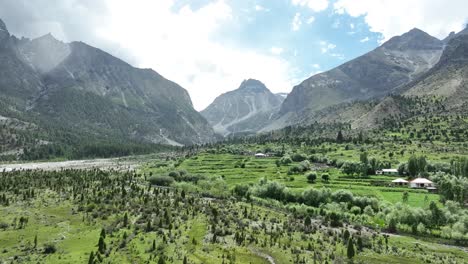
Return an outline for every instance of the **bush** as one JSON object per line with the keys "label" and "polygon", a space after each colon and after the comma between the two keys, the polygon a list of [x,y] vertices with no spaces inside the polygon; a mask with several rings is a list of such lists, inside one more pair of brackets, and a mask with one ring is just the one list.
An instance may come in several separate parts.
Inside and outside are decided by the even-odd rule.
{"label": "bush", "polygon": [[282,165],[287,165],[293,162],[292,161],[292,160],[290,156],[288,155],[283,156],[280,160],[279,160]]}
{"label": "bush", "polygon": [[305,177],[307,177],[307,181],[310,183],[314,183],[315,182],[317,178],[317,174],[315,173],[310,173]]}
{"label": "bush", "polygon": [[174,178],[167,176],[153,176],[149,178],[149,182],[153,185],[162,186],[169,186],[174,182]]}
{"label": "bush", "polygon": [[275,199],[281,201],[285,200],[286,194],[286,187],[280,183],[274,181],[272,182],[268,182],[264,184],[259,186],[256,188],[255,193],[258,197]]}
{"label": "bush", "polygon": [[234,194],[240,197],[247,197],[249,190],[250,187],[248,185],[244,184],[236,184],[233,190]]}
{"label": "bush", "polygon": [[330,179],[329,174],[322,174],[322,181],[325,182],[329,182]]}
{"label": "bush", "polygon": [[349,203],[353,201],[353,195],[350,191],[344,190],[338,190],[333,193],[332,193],[331,197],[334,202],[340,203],[342,202]]}
{"label": "bush", "polygon": [[308,158],[304,155],[298,153],[294,153],[296,154],[293,154],[291,158],[293,160],[291,161],[297,162],[301,162],[307,159]]}
{"label": "bush", "polygon": [[57,250],[55,244],[47,243],[49,244],[45,244],[44,247],[44,253],[47,254],[52,254],[56,252]]}

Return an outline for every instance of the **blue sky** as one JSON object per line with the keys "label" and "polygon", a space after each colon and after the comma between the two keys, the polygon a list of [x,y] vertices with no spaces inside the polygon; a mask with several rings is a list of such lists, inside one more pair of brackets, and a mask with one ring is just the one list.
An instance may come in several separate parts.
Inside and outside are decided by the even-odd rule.
{"label": "blue sky", "polygon": [[237,88],[244,79],[254,78],[263,82],[274,92],[290,92],[294,86],[313,75],[330,69],[376,48],[382,42],[417,27],[438,38],[443,38],[453,31],[460,31],[467,21],[468,1],[464,0],[133,0],[1,0],[0,5],[0,18],[4,20],[12,33],[18,36],[37,37],[50,32],[57,38],[66,42],[82,41],[106,51],[140,68],[151,68],[187,89],[197,110],[202,110],[221,94]]}

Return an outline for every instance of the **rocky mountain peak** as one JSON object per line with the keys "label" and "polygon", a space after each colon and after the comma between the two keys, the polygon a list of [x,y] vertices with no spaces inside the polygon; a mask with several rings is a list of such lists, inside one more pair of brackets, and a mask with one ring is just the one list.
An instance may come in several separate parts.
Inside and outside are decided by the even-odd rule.
{"label": "rocky mountain peak", "polygon": [[264,84],[261,81],[253,79],[247,79],[242,82],[238,90],[249,91],[258,93],[259,92],[264,92],[264,91],[268,90]]}
{"label": "rocky mountain peak", "polygon": [[9,32],[8,31],[7,28],[4,22],[0,19],[0,30],[5,31]]}
{"label": "rocky mountain peak", "polygon": [[2,40],[8,38],[10,37],[8,36],[10,36],[7,28],[4,22],[0,19],[0,40]]}
{"label": "rocky mountain peak", "polygon": [[382,45],[383,48],[393,50],[407,51],[408,50],[434,50],[441,49],[444,43],[440,40],[417,28],[413,28],[413,29],[403,35],[394,37]]}

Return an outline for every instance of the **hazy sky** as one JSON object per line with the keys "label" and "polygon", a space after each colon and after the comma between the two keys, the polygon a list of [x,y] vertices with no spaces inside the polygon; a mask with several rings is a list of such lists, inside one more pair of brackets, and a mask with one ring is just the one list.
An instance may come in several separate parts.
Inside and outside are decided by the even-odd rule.
{"label": "hazy sky", "polygon": [[468,19],[468,0],[192,0],[0,0],[0,17],[7,25],[11,33],[18,36],[37,37],[50,32],[57,38],[68,42],[79,40],[102,49],[138,67],[152,68],[167,78],[180,84],[189,91],[196,109],[202,110],[220,94],[237,88],[244,79],[253,78],[261,80],[274,92],[288,92],[297,84],[316,73],[325,71],[375,48],[383,41],[417,27],[439,38],[444,38],[451,31],[460,31]]}

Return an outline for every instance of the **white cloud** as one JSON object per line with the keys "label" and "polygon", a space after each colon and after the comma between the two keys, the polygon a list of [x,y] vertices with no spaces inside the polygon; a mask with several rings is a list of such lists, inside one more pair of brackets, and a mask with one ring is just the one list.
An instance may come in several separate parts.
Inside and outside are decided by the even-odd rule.
{"label": "white cloud", "polygon": [[321,52],[323,53],[327,53],[332,50],[336,48],[337,46],[335,44],[326,42],[327,41],[321,41],[320,44],[321,48]]}
{"label": "white cloud", "polygon": [[256,6],[254,7],[256,11],[263,11],[267,12],[270,10],[262,6],[257,4],[258,5],[254,5]]}
{"label": "white cloud", "polygon": [[301,16],[300,13],[296,13],[293,19],[292,24],[292,30],[294,31],[298,31],[300,28],[302,24]]}
{"label": "white cloud", "polygon": [[344,60],[345,58],[344,54],[338,53],[330,53],[330,56],[337,58],[341,60]]}
{"label": "white cloud", "polygon": [[468,1],[464,0],[378,0],[338,0],[334,5],[335,12],[338,14],[348,14],[353,17],[363,16],[371,31],[381,33],[384,37],[384,41],[396,35],[400,35],[410,30],[415,27],[419,28],[438,38],[443,38],[447,36],[450,31],[457,31],[461,30],[468,17]]}
{"label": "white cloud", "polygon": [[306,22],[308,24],[312,24],[315,20],[315,18],[316,17],[312,16],[308,18]]}
{"label": "white cloud", "polygon": [[328,0],[292,0],[292,4],[296,6],[307,7],[311,9],[316,12],[318,12],[326,10],[328,8],[329,2]]}
{"label": "white cloud", "polygon": [[270,50],[271,53],[277,55],[279,55],[283,53],[284,49],[279,47],[272,47]]}
{"label": "white cloud", "polygon": [[320,65],[318,64],[313,64],[312,67],[316,69],[319,69],[320,67]]}
{"label": "white cloud", "polygon": [[137,6],[133,2],[122,0],[107,0],[109,5],[108,16],[103,25],[99,26],[97,30],[101,37],[112,43],[117,43],[126,50],[130,51],[133,57],[137,58],[137,66],[152,68],[167,78],[178,83],[189,91],[193,100],[196,109],[201,110],[213,101],[215,97],[224,92],[237,88],[243,79],[254,78],[261,80],[273,91],[283,91],[292,87],[294,71],[288,62],[275,55],[268,53],[262,54],[257,51],[230,46],[214,40],[213,36],[224,24],[233,23],[233,16],[231,7],[224,0],[218,0],[208,4],[196,10],[192,10],[190,6],[185,6],[178,10],[172,11],[174,0],[141,0]]}
{"label": "white cloud", "polygon": [[355,25],[352,23],[350,23],[350,28],[353,29],[355,28]]}
{"label": "white cloud", "polygon": [[370,40],[369,37],[366,37],[362,39],[359,41],[362,43],[368,42]]}

